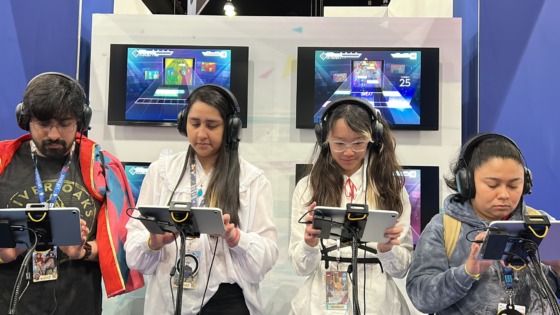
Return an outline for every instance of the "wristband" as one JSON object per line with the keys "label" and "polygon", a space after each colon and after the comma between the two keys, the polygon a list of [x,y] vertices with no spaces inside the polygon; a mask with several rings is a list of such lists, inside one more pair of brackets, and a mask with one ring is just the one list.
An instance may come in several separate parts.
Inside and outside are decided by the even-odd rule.
{"label": "wristband", "polygon": [[0,259],[0,264],[1,264],[5,263],[3,259],[1,257]]}
{"label": "wristband", "polygon": [[152,252],[157,252],[161,250],[161,248],[157,249],[152,249],[150,245],[150,236],[148,236],[146,243],[147,244],[147,248]]}
{"label": "wristband", "polygon": [[90,243],[86,242],[85,244],[84,242],[83,248],[85,251],[85,253],[83,257],[78,260],[87,260],[91,254],[92,252],[92,247]]}
{"label": "wristband", "polygon": [[232,246],[232,244],[238,241],[240,237],[240,233],[238,228],[236,228],[236,234],[234,238],[230,240],[227,240],[228,246],[229,244],[231,248]]}
{"label": "wristband", "polygon": [[480,273],[476,274],[472,274],[468,272],[466,265],[465,263],[465,268],[464,266],[465,271],[467,274],[468,275],[475,280],[478,280],[480,277]]}

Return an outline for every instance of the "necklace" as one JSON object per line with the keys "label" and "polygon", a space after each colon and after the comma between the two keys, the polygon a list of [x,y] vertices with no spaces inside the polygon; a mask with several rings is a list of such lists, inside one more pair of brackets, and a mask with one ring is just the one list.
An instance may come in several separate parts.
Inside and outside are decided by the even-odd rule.
{"label": "necklace", "polygon": [[197,176],[200,173],[200,176],[198,176],[197,177],[198,188],[197,191],[197,197],[202,197],[203,195],[207,185],[208,175],[201,172],[197,172]]}

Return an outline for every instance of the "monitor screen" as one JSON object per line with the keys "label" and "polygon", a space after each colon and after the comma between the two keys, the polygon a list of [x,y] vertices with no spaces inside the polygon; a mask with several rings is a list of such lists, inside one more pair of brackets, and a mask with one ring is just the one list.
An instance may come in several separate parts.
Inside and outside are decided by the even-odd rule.
{"label": "monitor screen", "polygon": [[147,172],[148,168],[150,164],[149,162],[122,162],[128,182],[129,182],[133,195],[135,204],[137,202],[143,180]]}
{"label": "monitor screen", "polygon": [[[405,188],[409,196],[411,207],[411,227],[413,238],[413,244],[415,245],[421,233],[432,217],[438,213],[440,208],[439,203],[439,167],[435,166],[403,166],[403,175],[405,178]],[[295,184],[309,172],[309,164],[296,164],[296,171]]]}
{"label": "monitor screen", "polygon": [[248,47],[220,46],[169,46],[112,44],[110,60],[108,120],[108,125],[137,125],[176,126],[177,115],[186,105],[189,94],[198,87],[205,84],[216,84],[229,89],[236,97],[240,107],[243,127],[246,127],[247,117],[248,75]]}
{"label": "monitor screen", "polygon": [[296,128],[312,128],[320,119],[325,106],[338,98],[351,96],[361,98],[367,101],[380,111],[392,129],[411,130],[438,130],[439,118],[439,48],[400,48],[298,47],[296,111]]}
{"label": "monitor screen", "polygon": [[435,166],[403,166],[403,175],[405,178],[405,188],[409,196],[411,207],[411,228],[413,236],[413,244],[415,245],[421,233],[432,217],[438,213],[440,208],[439,203],[439,167]]}

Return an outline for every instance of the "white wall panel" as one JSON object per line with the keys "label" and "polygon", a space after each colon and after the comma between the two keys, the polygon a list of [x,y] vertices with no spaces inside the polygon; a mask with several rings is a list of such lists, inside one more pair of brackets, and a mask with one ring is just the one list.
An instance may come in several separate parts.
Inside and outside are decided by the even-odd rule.
{"label": "white wall panel", "polygon": [[[287,254],[291,195],[294,188],[295,164],[307,161],[315,140],[312,130],[295,129],[296,97],[296,62],[298,46],[417,47],[440,47],[440,122],[438,131],[396,131],[398,156],[403,165],[435,165],[440,167],[440,173],[448,173],[450,159],[458,153],[461,136],[461,25],[460,19],[444,18],[401,18],[238,17],[150,15],[93,15],[91,58],[90,100],[93,111],[92,129],[88,135],[124,161],[154,161],[162,149],[184,150],[188,143],[173,127],[107,126],[107,115],[110,44],[139,44],[232,45],[249,47],[249,59],[248,128],[243,130],[240,152],[247,159],[263,169],[273,185],[275,218],[279,231],[278,243],[281,254],[277,264],[262,284],[262,296],[267,314],[287,314],[293,293],[304,279],[294,274],[287,260]],[[112,299],[103,306],[108,315],[114,308],[121,314],[133,313],[129,304]],[[441,200],[448,193],[440,179]],[[129,297],[138,303],[138,293]]]}

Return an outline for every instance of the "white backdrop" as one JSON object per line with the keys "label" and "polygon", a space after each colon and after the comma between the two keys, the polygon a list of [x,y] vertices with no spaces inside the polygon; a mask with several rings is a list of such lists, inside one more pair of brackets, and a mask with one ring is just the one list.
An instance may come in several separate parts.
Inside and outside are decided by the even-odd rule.
{"label": "white backdrop", "polygon": [[[390,18],[236,17],[148,15],[94,15],[92,31],[90,101],[93,113],[91,137],[123,161],[154,161],[162,149],[184,150],[187,146],[186,139],[178,134],[176,128],[127,126],[107,126],[107,115],[110,44],[164,44],[249,46],[249,63],[248,128],[243,130],[240,152],[247,159],[264,170],[273,187],[275,221],[279,231],[278,246],[281,254],[277,264],[262,283],[262,295],[266,314],[287,314],[293,294],[304,279],[294,274],[287,260],[290,204],[295,178],[295,163],[306,163],[316,138],[311,130],[295,129],[296,69],[297,46],[386,47],[438,47],[440,51],[440,122],[438,131],[395,131],[400,162],[405,165],[434,165],[440,167],[440,177],[448,171],[450,161],[459,151],[461,139],[461,20],[451,18]],[[138,314],[142,308],[142,291],[124,297],[104,300],[104,314]],[[440,178],[440,202],[447,193]]]}

